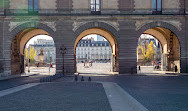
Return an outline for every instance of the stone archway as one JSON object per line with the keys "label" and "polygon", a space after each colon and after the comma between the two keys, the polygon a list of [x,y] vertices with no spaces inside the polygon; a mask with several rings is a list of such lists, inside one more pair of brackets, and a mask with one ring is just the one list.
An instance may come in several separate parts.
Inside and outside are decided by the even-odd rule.
{"label": "stone archway", "polygon": [[50,34],[46,31],[43,29],[47,29],[50,33],[51,31],[53,35],[53,30],[50,29],[50,28],[43,24],[36,24],[36,26],[34,27],[30,27],[30,25],[33,26],[30,24],[34,24],[32,23],[26,23],[24,24],[23,24],[14,29],[11,34],[12,34],[13,38],[12,37],[11,50],[11,63],[10,61],[11,65],[10,64],[11,68],[11,73],[12,75],[16,74],[20,74],[24,72],[24,52],[25,46],[28,41],[35,36],[39,35],[51,35],[51,33]]}
{"label": "stone archway", "polygon": [[[84,37],[91,34],[95,34],[103,36],[110,44],[111,45],[112,53],[113,63],[112,61],[113,67],[113,72],[117,72],[119,71],[119,67],[117,66],[119,66],[118,59],[118,46],[117,41],[113,34],[107,30],[102,28],[96,27],[92,28],[90,28],[85,30],[78,35],[75,41],[74,48],[74,57],[76,61],[76,48],[76,47],[79,41]],[[76,66],[76,62],[75,63],[75,68]]]}
{"label": "stone archway", "polygon": [[161,57],[162,61],[162,70],[165,71],[174,71],[175,66],[177,66],[178,70],[177,72],[181,72],[180,61],[180,48],[181,48],[178,36],[175,34],[177,33],[179,34],[176,29],[174,34],[174,31],[175,27],[169,24],[161,22],[160,25],[162,26],[156,26],[160,23],[157,22],[158,23],[151,23],[146,25],[142,28],[139,31],[140,34],[142,30],[143,31],[142,34],[148,34],[153,36],[157,39],[158,39],[161,44],[162,48],[162,53]]}
{"label": "stone archway", "polygon": [[[118,30],[111,25],[107,24],[108,23],[93,21],[95,22],[88,22],[80,25],[76,27],[74,31],[75,35],[74,34],[75,39],[74,42],[75,40],[74,45],[74,51],[75,51],[76,41],[77,41],[78,43],[79,39],[76,39],[80,36],[80,40],[82,37],[79,35],[83,32],[89,29],[97,29],[103,31],[105,31],[114,38],[114,40],[116,43],[116,47],[117,49],[115,53],[116,53],[116,60],[115,58],[116,62],[115,60],[116,67],[115,65],[116,69],[113,71],[119,72],[119,56],[118,45],[117,38],[119,37],[118,34]],[[76,59],[75,52],[74,53],[74,63],[75,71],[73,72],[77,72],[76,69],[77,69],[76,66]],[[89,34],[88,32],[87,34]]]}

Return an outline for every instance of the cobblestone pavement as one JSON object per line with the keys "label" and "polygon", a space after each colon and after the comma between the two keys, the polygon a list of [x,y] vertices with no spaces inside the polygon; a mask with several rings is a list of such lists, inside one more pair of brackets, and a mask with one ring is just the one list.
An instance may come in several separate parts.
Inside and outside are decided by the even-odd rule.
{"label": "cobblestone pavement", "polygon": [[[92,81],[115,82],[119,85],[132,96],[136,99],[148,109],[151,111],[188,111],[188,76],[93,76],[91,77]],[[84,76],[85,80],[87,80],[89,76]],[[80,80],[81,76],[80,78],[79,76],[79,82]]]}
{"label": "cobblestone pavement", "polygon": [[[141,71],[138,71],[138,73],[144,73],[144,74],[148,73],[148,74],[160,72],[160,69],[154,69],[154,66],[141,66]],[[161,72],[162,72],[162,71],[161,70]]]}
{"label": "cobblestone pavement", "polygon": [[0,100],[0,110],[3,111],[111,111],[111,108],[106,95],[103,87],[101,83],[95,83],[67,82],[60,82],[56,83],[51,83],[41,84],[37,86],[5,96],[1,97]]}
{"label": "cobblestone pavement", "polygon": [[[126,75],[128,76],[115,75],[115,76],[107,74],[98,74],[100,75],[91,76],[91,80],[94,81],[110,82],[114,82],[116,83],[120,86],[132,96],[148,109],[151,111],[188,111],[188,105],[187,107],[188,101],[188,76],[168,76],[154,75],[150,76]],[[22,78],[12,79],[4,81],[0,81],[0,90],[7,89],[5,88],[12,87],[31,82],[38,82],[39,79],[37,79],[40,75],[36,76],[26,77]],[[66,82],[64,81],[70,81],[73,83],[75,83],[71,81],[74,81],[74,77],[64,77],[53,82],[58,82],[55,84],[62,83],[62,80],[65,84]],[[93,74],[88,75],[90,74],[84,75],[83,73],[84,77],[84,80],[87,81],[89,76]],[[81,79],[80,75],[78,79],[80,85],[80,83]],[[73,96],[74,96],[76,91],[74,92],[73,90],[72,95]],[[59,90],[58,86],[57,89],[55,88],[52,90]],[[80,88],[75,86],[76,90]],[[25,94],[25,90],[24,91],[20,91]],[[42,92],[38,94],[42,96]],[[65,90],[69,90],[69,87],[65,87],[68,88]],[[82,91],[87,90],[86,88]],[[82,95],[81,92],[78,94]],[[35,96],[37,95],[33,95],[31,96]],[[86,95],[88,94],[83,93]],[[30,94],[29,91],[28,94]],[[56,94],[59,95],[59,93]],[[60,84],[58,85],[61,86]]]}
{"label": "cobblestone pavement", "polygon": [[[30,67],[30,73],[34,74],[47,75],[54,75],[56,71],[56,68],[55,67],[51,68],[50,69],[49,71],[49,67],[32,67],[34,66]],[[28,72],[28,67],[26,67],[25,69],[26,75]]]}
{"label": "cobblestone pavement", "polygon": [[85,66],[84,68],[84,63],[77,63],[77,71],[80,73],[107,73],[112,72],[112,65],[109,63],[92,63],[92,66],[89,66],[89,63],[85,65]]}
{"label": "cobblestone pavement", "polygon": [[40,82],[40,78],[47,76],[45,75],[34,75],[26,77],[14,78],[5,80],[1,80],[0,83],[0,91],[3,90],[14,87],[25,84],[32,83],[36,83]]}

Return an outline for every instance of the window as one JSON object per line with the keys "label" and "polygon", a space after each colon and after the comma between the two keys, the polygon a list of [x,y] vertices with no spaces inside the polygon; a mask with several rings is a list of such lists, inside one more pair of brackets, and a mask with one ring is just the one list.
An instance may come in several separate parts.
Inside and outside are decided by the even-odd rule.
{"label": "window", "polygon": [[94,14],[100,14],[101,8],[100,4],[101,6],[100,0],[91,0],[91,6],[90,4],[91,9],[91,13]]}
{"label": "window", "polygon": [[162,10],[162,0],[152,0],[152,10],[153,14],[161,14]]}
{"label": "window", "polygon": [[28,7],[30,12],[38,12],[38,0],[28,0]]}

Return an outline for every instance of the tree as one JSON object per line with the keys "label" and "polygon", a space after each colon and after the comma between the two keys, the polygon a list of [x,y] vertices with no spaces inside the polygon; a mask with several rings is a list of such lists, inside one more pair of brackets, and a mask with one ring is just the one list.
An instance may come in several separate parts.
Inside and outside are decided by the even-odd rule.
{"label": "tree", "polygon": [[26,47],[24,53],[25,51],[25,59],[29,58],[28,57],[28,49]]}
{"label": "tree", "polygon": [[[149,44],[147,43],[145,44],[141,43],[140,42],[139,47],[142,51],[142,53],[143,61],[147,62],[151,62],[155,53],[155,51],[153,46],[153,42],[152,40]],[[137,52],[138,54],[138,51]]]}
{"label": "tree", "polygon": [[25,50],[25,57],[27,60],[29,56],[30,62],[31,64],[35,63],[35,58],[37,51],[33,48],[35,47],[30,47],[30,48],[29,52],[27,48]]}
{"label": "tree", "polygon": [[[144,44],[140,43],[139,46],[141,50],[142,56],[144,61],[147,61],[146,52],[147,48],[146,44],[142,45]],[[138,52],[137,51],[137,53],[138,53]]]}
{"label": "tree", "polygon": [[151,62],[155,53],[155,51],[153,45],[153,41],[151,41],[147,48],[147,51],[145,56],[147,61],[147,62]]}

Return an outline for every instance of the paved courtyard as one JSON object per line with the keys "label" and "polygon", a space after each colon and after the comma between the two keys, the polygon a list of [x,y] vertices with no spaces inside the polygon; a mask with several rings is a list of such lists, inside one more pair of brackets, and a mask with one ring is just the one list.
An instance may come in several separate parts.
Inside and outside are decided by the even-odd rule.
{"label": "paved courtyard", "polygon": [[110,63],[92,63],[92,66],[89,66],[89,63],[84,66],[84,63],[77,63],[77,72],[82,73],[111,73],[112,71],[112,64]]}
{"label": "paved courtyard", "polygon": [[87,83],[89,84],[81,83],[64,83],[58,82],[60,83],[45,84],[41,84],[36,87],[34,87],[12,94],[0,98],[0,109],[3,111],[12,111],[10,110],[19,111],[111,111],[111,107],[110,106],[107,98],[103,89],[102,84],[96,83]]}
{"label": "paved courtyard", "polygon": [[[49,69],[49,67],[36,67],[32,66],[31,68],[30,66],[30,70],[29,74],[34,74],[47,75],[54,75],[56,73],[56,69],[54,65],[54,67]],[[28,74],[28,67],[25,68],[25,73]]]}
{"label": "paved courtyard", "polygon": [[[169,75],[163,76],[159,75],[143,76],[139,76],[135,75],[136,76],[94,76],[92,77],[92,81],[114,82],[116,83],[126,91],[133,97],[149,110],[152,111],[188,111],[188,84],[188,76],[167,76]],[[88,77],[83,77],[87,80]]]}
{"label": "paved courtyard", "polygon": [[[188,76],[178,76],[164,75],[166,76],[158,75],[151,75],[147,76],[135,75],[120,76],[116,75],[108,75],[102,74],[105,76],[91,76],[92,82],[87,82],[89,75],[84,75],[84,82],[81,82],[81,76],[78,77],[78,82],[74,82],[74,77],[65,77],[58,79],[51,83],[43,83],[33,87],[29,88],[0,97],[0,109],[3,111],[16,111],[25,110],[47,111],[45,110],[54,111],[98,111],[118,111],[120,110],[113,110],[117,108],[116,106],[114,109],[114,104],[111,100],[114,96],[115,101],[119,101],[119,99],[116,99],[116,95],[112,92],[107,93],[106,90],[113,90],[117,91],[117,86],[112,87],[108,84],[113,83],[117,83],[118,87],[122,88],[126,93],[122,93],[119,94],[125,106],[134,106],[138,108],[147,108],[144,110],[155,111],[188,111]],[[0,81],[1,91],[0,89],[1,94],[6,89],[8,89],[22,85],[27,83],[27,80],[22,78],[17,78],[16,80],[12,79],[8,81]],[[131,101],[128,99],[123,99],[130,96],[124,96],[127,92],[131,97],[137,101]],[[141,111],[139,110],[129,110],[127,108],[122,109],[120,111]],[[40,82],[35,80],[28,83],[38,83]],[[104,83],[108,86],[106,88],[100,83]],[[11,84],[15,84],[11,87],[5,87],[7,84],[8,86]],[[115,105],[119,107],[123,106],[120,104]],[[26,81],[21,84],[20,85],[21,81]],[[114,102],[116,103],[122,103],[122,102]],[[37,78],[34,75],[33,78]]]}

